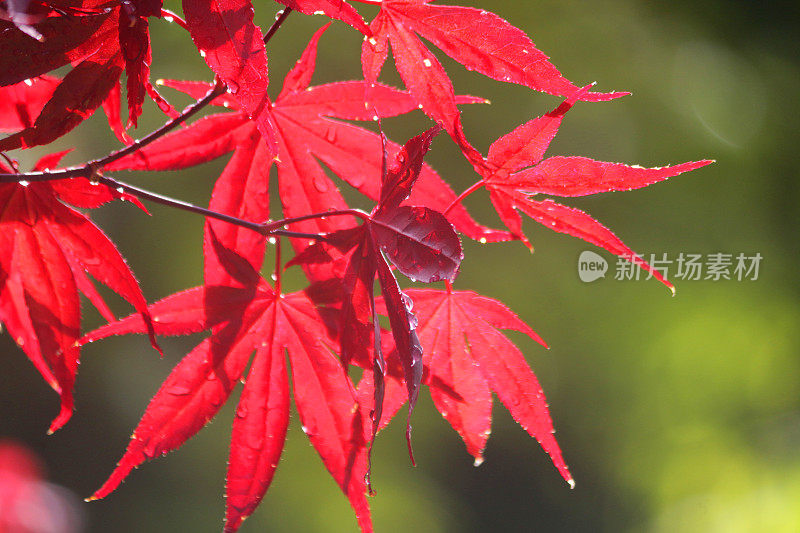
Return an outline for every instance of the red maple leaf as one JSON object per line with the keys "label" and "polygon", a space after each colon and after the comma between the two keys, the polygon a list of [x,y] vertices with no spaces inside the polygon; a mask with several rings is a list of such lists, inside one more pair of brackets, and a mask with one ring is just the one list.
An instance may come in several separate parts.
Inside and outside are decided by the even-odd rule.
{"label": "red maple leaf", "polygon": [[117,85],[123,69],[127,74],[127,86],[129,122],[134,125],[141,111],[145,88],[149,83],[150,47],[147,17],[160,14],[160,3],[155,0],[127,0],[121,3],[96,0],[84,0],[78,3],[60,2],[44,4],[46,11],[32,27],[42,38],[37,40],[18,30],[10,23],[0,21],[0,47],[14,52],[0,55],[0,86],[12,85],[44,74],[52,70],[71,63],[74,67],[60,82],[34,122],[18,133],[0,140],[0,151],[46,144],[67,133],[93,113],[107,98],[109,94]]}
{"label": "red maple leaf", "polygon": [[350,25],[365,35],[370,35],[370,30],[356,10],[350,4],[343,0],[277,0],[282,4],[295,10],[308,15],[317,14],[324,14],[331,18],[340,20]]}
{"label": "red maple leaf", "polygon": [[[358,81],[347,81],[309,87],[315,64],[317,44],[327,25],[315,34],[296,66],[287,75],[281,92],[273,104],[270,112],[277,129],[277,165],[280,197],[286,217],[297,217],[326,211],[348,208],[344,199],[320,166],[321,162],[343,180],[373,200],[378,200],[381,184],[381,139],[377,134],[337,119],[372,120],[376,112],[385,117],[406,113],[417,108],[414,100],[405,92],[379,84],[372,88],[373,108],[366,109],[363,100],[366,84]],[[256,126],[244,112],[210,115],[179,131],[166,135],[136,153],[106,166],[105,170],[176,170],[190,167],[234,151],[229,166],[249,164],[252,169],[263,168],[270,150],[259,137]],[[452,190],[428,165],[424,165],[409,202],[442,211],[456,198]],[[460,204],[448,212],[448,218],[458,230],[475,239],[505,240],[511,237],[507,232],[488,229],[477,224]],[[325,220],[315,219],[295,224],[292,228],[302,232],[318,234],[351,227],[354,221],[345,217],[331,217]],[[167,85],[197,97],[204,95],[211,86],[205,83],[166,81]],[[234,95],[225,95],[215,100],[214,104],[234,109],[239,107]],[[389,157],[394,157],[400,150],[399,145],[388,143]],[[320,265],[318,278],[330,277],[326,267]],[[460,96],[458,102],[468,103],[484,100]],[[297,249],[302,250],[308,242],[293,241]],[[313,266],[305,270],[311,274]]]}
{"label": "red maple leaf", "polygon": [[[362,67],[366,81],[373,82],[377,80],[388,53],[388,44],[391,44],[397,70],[406,86],[428,115],[448,131],[470,160],[479,160],[480,156],[464,137],[460,115],[456,105],[452,83],[442,65],[417,36],[423,37],[470,70],[474,70],[496,80],[521,84],[535,90],[568,97],[579,88],[564,77],[524,32],[491,12],[468,7],[441,5],[432,5],[429,0],[387,0],[380,3],[380,11],[369,27],[373,33],[362,45]],[[581,98],[590,101],[610,100],[629,93],[587,93],[582,93]],[[367,92],[367,105],[371,97]]]}
{"label": "red maple leaf", "polygon": [[14,131],[32,126],[34,120],[51,97],[60,80],[50,76],[41,76],[0,88],[0,131],[7,132]]}
{"label": "red maple leaf", "polygon": [[[219,410],[244,372],[251,355],[255,351],[233,424],[227,479],[226,533],[235,531],[260,502],[270,484],[282,450],[289,419],[289,382],[283,351],[288,352],[295,401],[303,428],[329,471],[350,500],[362,531],[372,531],[366,495],[367,443],[369,429],[353,394],[353,387],[331,348],[335,345],[313,303],[303,293],[281,294],[279,281],[275,288],[257,274],[265,250],[265,239],[256,232],[216,222],[208,222],[205,243],[205,286],[175,294],[149,307],[159,334],[182,334],[209,329],[213,332],[178,364],[149,405],[119,465],[93,498],[102,498],[114,490],[132,469],[147,460],[175,449],[202,428]],[[268,217],[267,179],[270,157],[263,173],[233,171],[231,164],[215,186],[210,208],[230,214],[264,219]],[[134,315],[86,335],[83,343],[110,335],[146,331],[142,319]]]}
{"label": "red maple leaf", "polygon": [[514,236],[520,239],[532,250],[532,246],[522,230],[522,220],[517,210],[521,211],[552,230],[569,234],[601,247],[647,270],[674,292],[674,287],[607,228],[583,211],[560,204],[549,199],[537,199],[536,195],[549,195],[565,197],[581,196],[607,192],[637,189],[685,172],[710,164],[711,159],[658,168],[649,168],[597,161],[583,157],[567,157],[557,156],[542,160],[545,151],[556,134],[564,115],[587,91],[588,86],[578,91],[551,112],[521,125],[492,144],[487,157],[473,166],[484,177],[466,192],[470,193],[482,186],[490,192],[490,198],[500,217]]}
{"label": "red maple leaf", "polygon": [[[149,325],[146,303],[136,280],[112,242],[83,214],[61,202],[82,208],[93,208],[115,199],[137,200],[101,185],[92,184],[82,177],[53,182],[0,184],[0,249],[7,252],[0,255],[0,317],[12,336],[47,382],[61,397],[61,410],[50,426],[50,432],[57,430],[70,418],[73,408],[73,389],[79,358],[78,342],[81,322],[79,292],[84,294],[108,321],[116,320],[86,274],[90,275],[119,294],[139,311]],[[44,156],[36,165],[35,170],[54,168],[65,152]],[[12,173],[11,169],[0,163],[0,173]]]}
{"label": "red maple leaf", "polygon": [[267,53],[261,30],[253,21],[254,12],[251,0],[183,0],[183,7],[187,25],[195,44],[208,65],[226,85],[240,107],[255,123],[273,152],[277,132],[269,111],[271,106],[267,91],[269,83]]}
{"label": "red maple leaf", "polygon": [[417,330],[424,352],[425,379],[436,407],[463,439],[469,452],[475,459],[476,466],[483,461],[483,453],[491,428],[492,391],[496,394],[517,422],[542,445],[565,480],[574,484],[553,434],[553,427],[545,397],[537,380],[518,348],[498,330],[511,329],[525,334],[547,348],[543,340],[516,315],[500,302],[470,291],[453,291],[449,289],[445,291],[411,289],[405,292],[414,301],[414,312],[420,322]]}

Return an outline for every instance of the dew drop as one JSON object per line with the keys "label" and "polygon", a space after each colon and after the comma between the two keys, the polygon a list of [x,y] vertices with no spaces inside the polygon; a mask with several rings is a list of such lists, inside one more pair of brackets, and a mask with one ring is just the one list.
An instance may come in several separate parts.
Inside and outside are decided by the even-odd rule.
{"label": "dew drop", "polygon": [[236,413],[235,413],[238,418],[244,418],[247,416],[248,412],[246,405],[240,403],[236,410]]}
{"label": "dew drop", "polygon": [[486,238],[485,237],[481,237],[479,240],[480,243],[482,244],[486,244],[488,242]]}
{"label": "dew drop", "polygon": [[30,79],[25,79],[24,82],[25,85],[29,86],[29,87],[33,85],[33,81]]}
{"label": "dew drop", "polygon": [[206,52],[204,50],[200,50],[200,56],[204,58],[206,57]]}
{"label": "dew drop", "polygon": [[30,183],[28,181],[24,180],[21,180],[18,182],[20,186],[27,187]]}
{"label": "dew drop", "polygon": [[180,396],[187,395],[191,392],[190,388],[184,385],[175,385],[170,387],[165,391],[170,394]]}
{"label": "dew drop", "polygon": [[328,191],[329,187],[327,179],[321,176],[316,176],[313,181],[315,187],[319,192],[323,193]]}
{"label": "dew drop", "polygon": [[427,67],[431,67],[432,65],[431,61],[429,59],[425,58],[423,61],[424,66]]}
{"label": "dew drop", "polygon": [[170,23],[174,22],[174,18],[170,16],[165,16],[164,19],[166,22]]}
{"label": "dew drop", "polygon": [[407,294],[403,293],[401,293],[401,299],[407,311],[411,312],[413,309],[413,301]]}
{"label": "dew drop", "polygon": [[227,92],[234,95],[238,93],[240,88],[239,87],[238,83],[232,80],[227,82]]}
{"label": "dew drop", "polygon": [[314,15],[324,15],[325,13],[325,12],[321,10],[318,10],[313,12]]}
{"label": "dew drop", "polygon": [[375,38],[373,37],[369,37],[368,42],[373,46],[377,45],[377,42]]}
{"label": "dew drop", "polygon": [[284,11],[285,10],[280,10],[276,13],[275,18],[275,20],[277,20],[283,15]]}
{"label": "dew drop", "polygon": [[268,239],[268,243],[272,245],[274,245],[277,243],[277,239],[274,237],[269,237]]}
{"label": "dew drop", "polygon": [[484,458],[482,457],[477,457],[479,458],[475,458],[473,465],[474,467],[478,467],[482,465],[484,461]]}

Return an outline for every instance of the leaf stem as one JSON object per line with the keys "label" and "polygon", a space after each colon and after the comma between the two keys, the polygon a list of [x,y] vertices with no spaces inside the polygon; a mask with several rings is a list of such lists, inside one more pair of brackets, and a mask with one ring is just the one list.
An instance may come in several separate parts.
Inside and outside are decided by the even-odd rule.
{"label": "leaf stem", "polygon": [[276,246],[276,251],[274,272],[275,278],[275,291],[277,294],[281,294],[281,277],[282,271],[281,266],[282,262],[281,245],[281,241],[277,239]]}
{"label": "leaf stem", "polygon": [[263,39],[265,44],[267,44],[278,29],[293,10],[291,7],[285,7],[280,13],[275,21],[267,31]]}
{"label": "leaf stem", "polygon": [[0,156],[8,163],[9,168],[13,171],[18,172],[18,167],[16,161],[15,161],[5,154],[5,152],[0,152]]}
{"label": "leaf stem", "polygon": [[188,26],[184,19],[175,13],[167,9],[161,8],[161,14],[162,18],[167,20],[167,22],[174,22],[183,29],[188,31]]}
{"label": "leaf stem", "polygon": [[468,196],[477,190],[484,185],[484,180],[480,180],[475,183],[464,191],[443,211],[443,215],[447,216],[447,214],[453,207],[461,202]]}
{"label": "leaf stem", "polygon": [[369,215],[363,211],[356,209],[345,209],[341,210],[334,210],[311,214],[297,217],[287,218],[272,222],[263,226],[267,234],[275,233],[280,228],[290,224],[312,219],[324,218],[330,216],[341,216],[350,215],[358,217],[365,221],[369,220]]}

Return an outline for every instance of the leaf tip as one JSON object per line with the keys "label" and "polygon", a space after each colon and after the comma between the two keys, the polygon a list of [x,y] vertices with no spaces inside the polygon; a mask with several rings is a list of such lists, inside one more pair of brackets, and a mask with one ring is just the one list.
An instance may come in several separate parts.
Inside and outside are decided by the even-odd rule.
{"label": "leaf tip", "polygon": [[568,484],[570,489],[573,490],[575,489],[575,482],[574,478],[570,477],[567,481]]}

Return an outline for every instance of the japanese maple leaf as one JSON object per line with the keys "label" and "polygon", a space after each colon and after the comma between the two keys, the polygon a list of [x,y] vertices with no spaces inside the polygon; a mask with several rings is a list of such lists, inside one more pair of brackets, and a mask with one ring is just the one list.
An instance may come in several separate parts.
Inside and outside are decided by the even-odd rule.
{"label": "japanese maple leaf", "polygon": [[34,120],[51,97],[60,80],[50,76],[42,76],[0,88],[0,131],[7,132],[14,131],[32,126]]}
{"label": "japanese maple leaf", "polygon": [[251,118],[273,152],[275,145],[276,128],[271,119],[270,102],[267,92],[269,83],[267,53],[261,30],[253,21],[254,12],[251,0],[183,0],[182,4],[188,28],[195,44],[208,65],[227,86],[234,99],[246,115]]}
{"label": "japanese maple leaf", "polygon": [[537,380],[518,348],[499,329],[510,329],[523,333],[547,348],[543,340],[515,314],[500,302],[470,291],[454,291],[448,290],[410,289],[405,292],[414,301],[414,312],[419,321],[417,332],[424,351],[425,382],[429,387],[434,404],[443,416],[461,436],[477,465],[483,462],[483,453],[491,428],[492,391],[496,394],[517,422],[542,445],[565,480],[574,484],[559,447],[553,435],[553,427],[545,397]]}
{"label": "japanese maple leaf", "polygon": [[123,69],[127,74],[127,86],[129,122],[135,125],[140,114],[146,86],[149,82],[150,48],[147,16],[160,13],[160,3],[155,0],[127,0],[121,3],[96,0],[85,0],[81,2],[69,2],[50,8],[48,15],[32,26],[43,38],[38,41],[20,31],[5,27],[8,23],[0,22],[2,33],[2,47],[14,52],[0,55],[0,86],[11,85],[40,75],[70,63],[75,66],[62,80],[33,123],[18,133],[0,140],[0,151],[46,144],[70,131],[94,112],[117,84]]}
{"label": "japanese maple leaf", "polygon": [[[385,0],[380,3],[380,11],[370,26],[373,35],[365,41],[362,47],[362,66],[365,78],[369,83],[377,80],[388,53],[388,43],[391,43],[397,70],[406,86],[429,116],[446,129],[471,161],[481,157],[465,138],[462,130],[460,113],[456,106],[452,83],[442,65],[417,36],[423,37],[470,70],[474,70],[496,80],[521,84],[536,90],[562,96],[570,96],[579,88],[564,77],[523,31],[490,12],[468,7],[441,5],[432,5],[429,0]],[[610,100],[629,93],[586,93],[581,94],[582,99],[590,101]]]}
{"label": "japanese maple leaf", "polygon": [[[271,113],[277,129],[278,152],[276,162],[280,195],[285,217],[298,217],[330,210],[346,209],[347,205],[335,185],[320,166],[321,162],[343,180],[373,200],[378,200],[381,184],[381,139],[376,133],[333,119],[371,120],[376,112],[383,116],[393,116],[416,109],[415,102],[408,93],[379,84],[373,88],[373,109],[365,109],[363,98],[366,86],[363,82],[349,81],[309,87],[314,68],[317,46],[326,25],[315,34],[296,66],[287,74],[282,91],[273,104]],[[234,112],[208,116],[183,129],[167,135],[131,155],[107,166],[105,170],[176,170],[190,167],[234,151],[231,162],[251,159],[252,169],[265,164],[265,154],[271,153],[258,137],[256,126],[246,113]],[[443,211],[456,197],[451,188],[428,165],[423,165],[410,199],[410,203]],[[511,237],[507,232],[488,229],[477,224],[461,205],[448,211],[448,218],[460,231],[475,239],[505,240]],[[297,231],[318,234],[352,227],[354,221],[345,217],[330,217],[325,220],[311,219],[292,226]],[[211,86],[198,82],[165,82],[197,98],[203,96]],[[330,265],[316,265],[305,269],[317,279],[330,277]],[[238,104],[233,95],[227,94],[215,100],[215,104],[238,110]],[[394,157],[400,150],[399,145],[388,143],[389,157]],[[479,99],[459,96],[459,102],[473,102]],[[302,250],[308,242],[293,241],[297,249]]]}
{"label": "japanese maple leaf", "polygon": [[[430,282],[454,279],[463,258],[461,244],[452,226],[441,213],[426,207],[401,205],[409,196],[422,168],[422,160],[439,128],[435,127],[410,140],[397,155],[395,165],[384,171],[378,203],[370,214],[362,216],[364,222],[360,227],[337,231],[326,236],[325,241],[311,246],[293,259],[292,263],[299,264],[327,260],[326,249],[333,247],[342,253],[349,253],[341,284],[341,299],[339,336],[341,364],[348,365],[353,358],[365,359],[364,352],[369,348],[371,328],[374,347],[373,379],[375,390],[375,409],[373,415],[373,438],[380,424],[386,366],[382,353],[373,289],[377,277],[389,319],[397,355],[402,366],[408,394],[409,418],[415,405],[422,376],[422,350],[416,331],[416,319],[411,311],[412,303],[401,291],[384,255],[404,274],[415,281]],[[406,425],[410,451],[410,424]]]}
{"label": "japanese maple leaf", "polygon": [[529,121],[494,142],[489,149],[488,156],[475,166],[483,177],[470,191],[483,186],[489,191],[491,200],[501,219],[512,233],[532,249],[530,242],[522,231],[522,221],[517,209],[554,231],[569,234],[601,247],[644,268],[674,292],[674,287],[607,228],[583,211],[560,204],[549,199],[537,199],[537,194],[567,197],[581,196],[606,192],[637,189],[709,164],[710,159],[657,168],[649,168],[597,161],[583,157],[554,156],[543,160],[544,153],[555,135],[564,115],[588,91],[586,87],[571,96],[550,113]]}
{"label": "japanese maple leaf", "polygon": [[281,4],[308,15],[317,14],[324,14],[331,18],[340,20],[348,24],[366,35],[370,34],[369,28],[355,9],[350,4],[343,0],[278,0]]}
{"label": "japanese maple leaf", "polygon": [[[258,274],[254,265],[259,266],[264,254],[264,238],[257,233],[231,225],[208,222],[205,241],[206,285],[171,296],[149,307],[159,334],[183,334],[211,328],[212,334],[187,355],[172,372],[149,405],[114,473],[92,498],[102,498],[115,489],[131,470],[145,461],[177,448],[202,428],[220,409],[243,374],[254,351],[232,430],[226,489],[226,532],[237,531],[242,521],[254,511],[268,489],[283,448],[289,419],[289,381],[284,353],[288,353],[295,401],[303,428],[325,465],[350,500],[362,531],[372,531],[365,486],[367,425],[352,393],[352,386],[330,347],[334,344],[313,303],[303,293],[281,294],[279,281],[274,289]],[[215,186],[210,208],[237,216],[268,217],[267,181],[270,164],[261,172],[225,172]],[[141,318],[134,315],[89,334],[84,342],[115,334],[145,331]]]}
{"label": "japanese maple leaf", "polygon": [[[136,280],[114,245],[85,215],[61,202],[84,208],[93,208],[117,198],[132,199],[104,186],[94,185],[82,178],[49,182],[0,184],[0,248],[6,252],[0,255],[0,318],[9,332],[47,382],[61,396],[61,410],[50,426],[50,433],[67,423],[73,409],[73,389],[79,358],[78,340],[81,322],[79,292],[84,294],[108,321],[116,320],[86,274],[90,275],[119,294],[139,311],[146,325],[151,324],[146,309],[146,303]],[[65,152],[42,157],[34,170],[44,170],[55,166]],[[10,169],[0,163],[0,173],[12,173]]]}
{"label": "japanese maple leaf", "polygon": [[[198,431],[218,412],[243,374],[251,354],[255,352],[234,420],[227,477],[226,531],[236,531],[244,519],[253,512],[269,487],[283,447],[289,419],[289,385],[283,351],[288,352],[295,400],[303,427],[329,471],[350,500],[363,531],[371,531],[364,477],[366,473],[366,442],[362,421],[346,377],[330,348],[325,325],[318,316],[313,303],[301,292],[282,296],[247,266],[237,273],[238,279],[256,286],[196,288],[173,296],[151,306],[150,310],[160,334],[183,334],[213,326],[215,332],[184,358],[173,371],[150,403],[123,457],[109,479],[92,497],[101,499],[113,491],[131,470],[147,460],[177,448]],[[126,320],[97,331],[88,338],[92,340],[109,334],[141,331],[141,320]]]}

